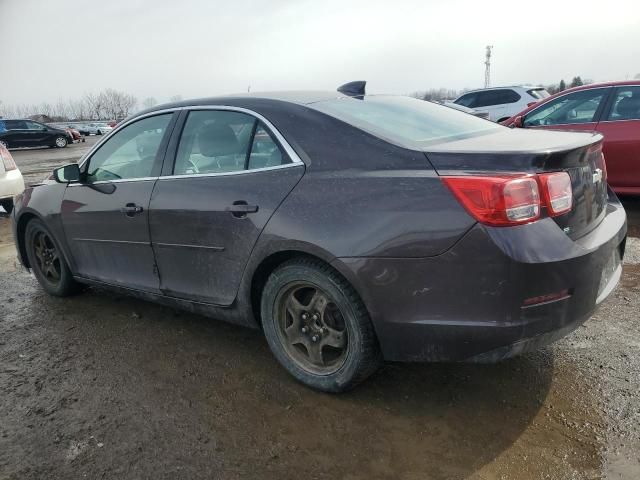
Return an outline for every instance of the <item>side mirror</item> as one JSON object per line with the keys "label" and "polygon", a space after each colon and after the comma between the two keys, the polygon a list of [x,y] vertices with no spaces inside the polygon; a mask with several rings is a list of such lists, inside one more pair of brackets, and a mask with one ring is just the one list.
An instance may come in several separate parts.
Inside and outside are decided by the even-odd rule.
{"label": "side mirror", "polygon": [[520,116],[516,116],[514,120],[510,126],[512,128],[522,128],[523,126],[523,116],[519,115]]}
{"label": "side mirror", "polygon": [[80,182],[80,170],[78,164],[74,164],[70,164],[54,169],[53,174],[55,181],[59,183],[65,183]]}

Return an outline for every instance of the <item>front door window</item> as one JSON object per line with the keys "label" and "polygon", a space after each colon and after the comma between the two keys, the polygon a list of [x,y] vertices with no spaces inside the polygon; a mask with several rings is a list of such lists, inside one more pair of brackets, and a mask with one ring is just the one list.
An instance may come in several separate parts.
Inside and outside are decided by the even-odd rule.
{"label": "front door window", "polygon": [[606,97],[607,89],[599,88],[600,89],[584,90],[561,96],[530,112],[525,116],[523,124],[525,127],[553,125],[589,123],[595,121],[595,117],[602,100]]}
{"label": "front door window", "polygon": [[100,181],[106,181],[141,178],[157,176],[161,167],[158,155],[159,147],[171,118],[172,114],[164,114],[142,119],[124,128],[109,138],[91,157],[86,172],[86,183],[94,183]]}

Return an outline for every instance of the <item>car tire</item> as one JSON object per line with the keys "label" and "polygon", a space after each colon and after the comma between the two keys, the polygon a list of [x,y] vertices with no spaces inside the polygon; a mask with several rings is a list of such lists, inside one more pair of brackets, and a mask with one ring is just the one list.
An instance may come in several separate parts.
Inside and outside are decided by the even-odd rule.
{"label": "car tire", "polygon": [[0,200],[0,206],[4,209],[6,213],[10,214],[13,209],[13,200],[11,199],[2,199],[4,200]]}
{"label": "car tire", "polygon": [[102,135],[102,133],[99,129],[96,133],[98,135]]}
{"label": "car tire", "polygon": [[0,146],[2,146],[7,149],[9,149],[9,143],[5,140],[0,140]]}
{"label": "car tire", "polygon": [[263,329],[268,343],[275,357],[294,378],[313,389],[326,392],[342,392],[352,388],[376,371],[382,360],[380,349],[368,312],[354,288],[335,270],[323,262],[313,259],[300,258],[284,263],[270,275],[263,289],[261,300],[261,316]]}
{"label": "car tire", "polygon": [[38,219],[32,219],[27,225],[25,233],[25,240],[27,257],[32,270],[36,278],[44,290],[50,295],[63,297],[78,293],[81,289],[81,285],[75,281],[58,243],[43,222]]}
{"label": "car tire", "polygon": [[55,147],[60,148],[64,148],[67,146],[68,142],[67,138],[66,138],[63,136],[58,136],[54,139],[54,143]]}

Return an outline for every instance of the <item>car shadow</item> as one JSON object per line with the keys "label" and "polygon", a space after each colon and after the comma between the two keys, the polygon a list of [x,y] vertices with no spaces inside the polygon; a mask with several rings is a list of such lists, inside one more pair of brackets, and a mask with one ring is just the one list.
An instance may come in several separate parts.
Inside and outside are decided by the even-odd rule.
{"label": "car shadow", "polygon": [[[118,458],[118,465],[140,463],[139,451],[154,452],[144,462],[160,461],[181,466],[181,473],[192,478],[201,477],[203,465],[218,465],[214,471],[254,478],[286,478],[293,473],[312,478],[465,478],[505,452],[531,424],[548,394],[554,370],[554,358],[549,349],[493,365],[453,364],[387,364],[352,392],[336,395],[315,392],[297,383],[275,362],[261,333],[97,289],[92,289],[72,299],[58,299],[39,294],[33,308],[46,312],[48,336],[71,361],[73,376],[69,377],[70,366],[56,358],[53,367],[39,364],[37,376],[57,385],[48,403],[62,402],[66,384],[77,400],[70,421],[59,413],[56,422],[44,424],[43,436],[59,430],[72,439],[78,437],[83,428],[100,433],[102,442],[112,445],[111,458]],[[103,463],[98,456],[91,458],[93,471],[115,472],[116,464]]]}

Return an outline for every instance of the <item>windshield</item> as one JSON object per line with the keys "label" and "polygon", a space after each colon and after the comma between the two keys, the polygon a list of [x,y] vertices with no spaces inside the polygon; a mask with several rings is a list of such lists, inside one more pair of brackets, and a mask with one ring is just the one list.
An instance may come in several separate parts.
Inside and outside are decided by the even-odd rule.
{"label": "windshield", "polygon": [[460,139],[493,132],[502,127],[486,120],[444,106],[413,98],[398,96],[366,96],[361,99],[350,97],[339,98],[310,104],[308,106],[352,125],[390,142],[408,148],[419,149],[427,145]]}

